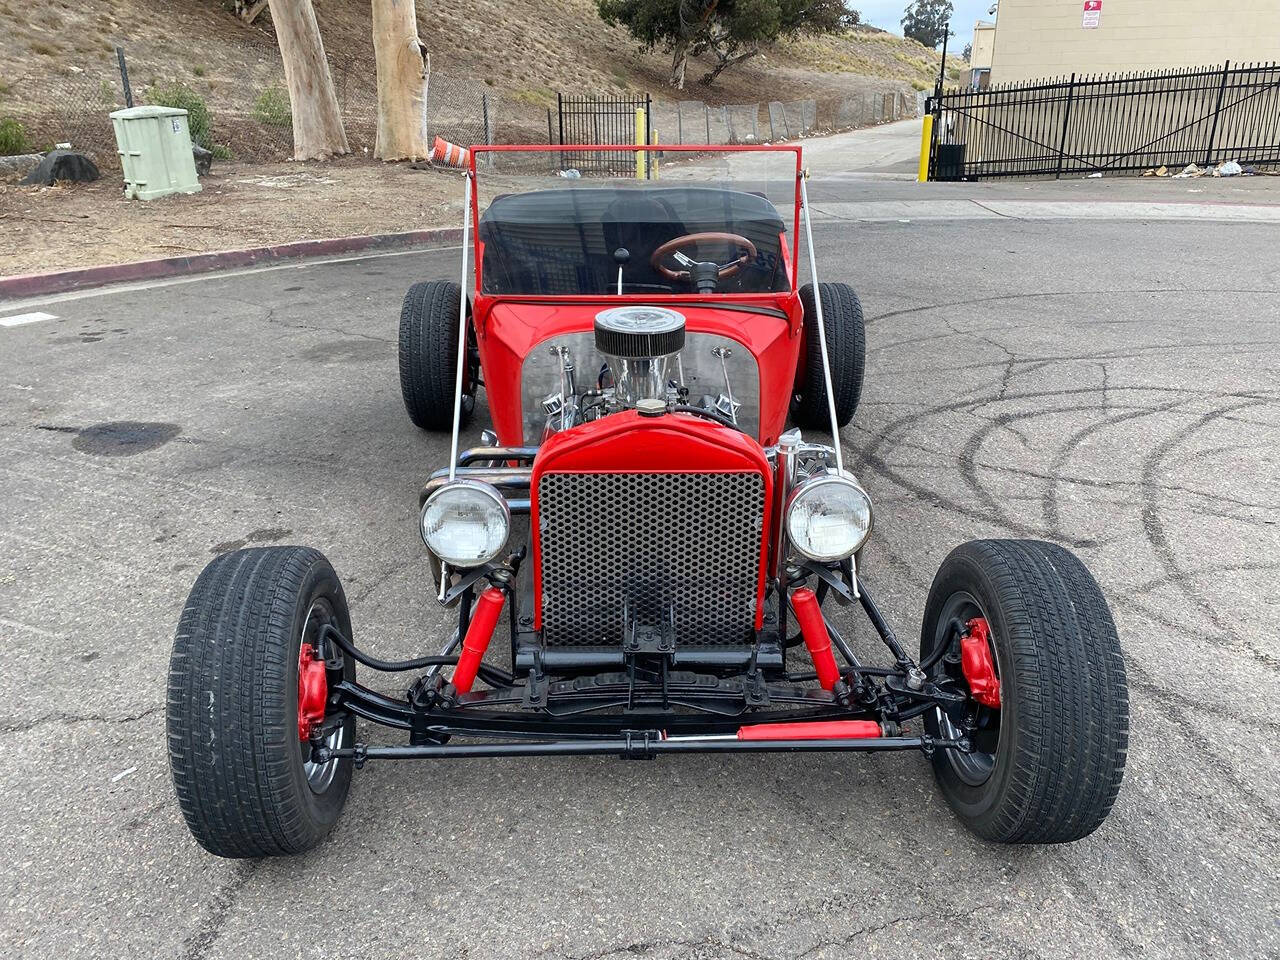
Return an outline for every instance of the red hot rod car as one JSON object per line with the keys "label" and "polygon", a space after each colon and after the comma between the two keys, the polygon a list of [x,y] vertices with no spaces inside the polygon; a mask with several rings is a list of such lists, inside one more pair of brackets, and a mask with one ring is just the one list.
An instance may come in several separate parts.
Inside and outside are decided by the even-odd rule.
{"label": "red hot rod car", "polygon": [[[800,147],[727,148],[719,158],[737,171],[732,185],[698,178],[713,148],[655,178],[650,149],[572,147],[525,150],[522,168],[510,148],[476,148],[467,171],[462,282],[414,284],[400,315],[399,372],[404,404],[417,427],[452,433],[450,461],[425,482],[419,520],[438,599],[458,621],[451,635],[409,661],[385,661],[357,647],[340,580],[320,552],[298,546],[242,550],[215,558],[195,584],[178,627],[168,688],[168,745],[179,804],[198,843],[223,857],[298,853],[319,842],[340,815],[354,770],[375,759],[607,754],[636,759],[675,753],[908,750],[923,752],[958,819],[980,836],[1000,842],[1063,842],[1089,835],[1106,817],[1120,788],[1129,716],[1123,663],[1109,606],[1085,566],[1063,547],[1031,540],[964,542],[944,559],[925,604],[919,648],[907,649],[875,604],[865,551],[872,529],[873,502],[844,459],[837,431],[855,416],[864,372],[863,312],[849,285],[817,280]],[[859,608],[888,657],[874,664],[822,609],[831,602]],[[507,182],[531,170],[543,188],[482,198],[477,169]],[[380,694],[357,681],[357,666],[407,675],[404,696]],[[458,449],[482,387],[494,427],[475,448]],[[763,161],[783,164],[781,210],[761,184]],[[642,175],[627,182],[590,175],[618,156]],[[399,730],[399,743],[358,740],[357,721]]]}

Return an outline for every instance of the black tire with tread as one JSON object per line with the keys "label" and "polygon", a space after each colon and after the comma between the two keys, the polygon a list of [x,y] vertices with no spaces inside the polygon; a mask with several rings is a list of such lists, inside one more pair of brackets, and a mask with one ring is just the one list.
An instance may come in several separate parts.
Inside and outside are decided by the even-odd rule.
{"label": "black tire with tread", "polygon": [[[828,351],[830,356],[832,381],[838,426],[844,427],[853,419],[861,396],[865,365],[865,333],[862,309],[855,291],[846,283],[823,282],[819,284]],[[830,422],[822,363],[821,347],[816,327],[817,315],[813,284],[806,284],[799,289],[806,327],[805,352],[802,356],[792,413],[795,424],[804,429],[828,430]]]}
{"label": "black tire with tread", "polygon": [[[962,590],[977,599],[990,625],[1001,685],[1001,720],[994,768],[986,782],[974,787],[960,779],[942,750],[934,754],[933,765],[940,788],[960,820],[978,836],[1005,843],[1052,843],[1073,841],[1091,834],[1107,817],[1120,789],[1127,753],[1129,714],[1125,667],[1112,615],[1098,584],[1075,554],[1057,545],[1033,540],[980,540],[961,544],[945,559],[933,583],[925,611],[921,642],[922,661],[934,648],[939,616],[949,597]],[[937,719],[927,714],[926,728],[937,734]]]}
{"label": "black tire with tread", "polygon": [[[297,729],[299,652],[304,619],[317,597],[327,598],[338,628],[351,637],[348,609],[338,576],[320,552],[296,545],[238,550],[215,558],[198,577],[181,615],[170,664],[167,695],[167,738],[171,769],[179,804],[192,835],[208,851],[222,857],[258,857],[301,853],[320,842],[336,822],[345,802],[352,774],[351,760],[339,760],[332,782],[319,794],[312,790],[304,770]],[[354,719],[349,719],[344,742],[354,741]],[[344,673],[354,680],[354,664],[348,656]]]}
{"label": "black tire with tread", "polygon": [[[399,325],[399,370],[403,401],[412,422],[421,429],[439,432],[452,430],[457,358],[457,333],[462,293],[459,283],[448,281],[427,281],[413,284],[404,298]],[[473,397],[464,395],[461,420],[464,427],[469,420],[474,406]]]}

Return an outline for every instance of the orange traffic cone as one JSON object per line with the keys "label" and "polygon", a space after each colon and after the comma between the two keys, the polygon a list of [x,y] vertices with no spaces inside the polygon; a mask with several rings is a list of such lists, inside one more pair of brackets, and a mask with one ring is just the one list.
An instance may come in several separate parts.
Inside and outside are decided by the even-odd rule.
{"label": "orange traffic cone", "polygon": [[430,159],[434,162],[456,167],[466,167],[469,163],[469,150],[444,140],[438,135],[435,139]]}

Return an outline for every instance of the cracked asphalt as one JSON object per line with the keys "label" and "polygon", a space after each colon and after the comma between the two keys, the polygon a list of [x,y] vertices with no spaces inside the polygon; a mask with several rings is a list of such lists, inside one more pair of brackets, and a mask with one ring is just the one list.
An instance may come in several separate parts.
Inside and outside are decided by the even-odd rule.
{"label": "cracked asphalt", "polygon": [[[0,955],[7,957],[591,958],[1078,957],[1279,957],[1280,653],[1280,277],[1275,224],[1011,218],[819,223],[814,228],[825,276],[855,283],[869,319],[864,404],[842,441],[879,511],[865,576],[900,635],[913,638],[933,571],[956,542],[984,536],[1046,537],[1077,549],[1103,585],[1117,616],[1133,697],[1128,773],[1112,817],[1088,840],[1062,847],[1001,848],[972,839],[951,816],[918,755],[673,757],[647,763],[578,758],[370,765],[357,775],[345,816],[325,845],[300,859],[235,863],[208,857],[189,839],[173,797],[165,757],[163,695],[172,631],[193,578],[214,554],[248,544],[298,542],[322,548],[346,583],[358,641],[390,657],[435,647],[443,629],[415,526],[416,490],[427,472],[444,463],[448,440],[414,431],[400,407],[394,344],[400,298],[414,279],[454,274],[454,250],[295,266],[42,302],[53,319],[0,330],[0,633],[9,666],[0,676],[6,755],[0,770]],[[861,200],[919,187],[846,183],[814,188],[815,201]],[[876,648],[860,618],[840,610],[842,626],[869,655]],[[1047,185],[1056,200],[1115,187]]]}

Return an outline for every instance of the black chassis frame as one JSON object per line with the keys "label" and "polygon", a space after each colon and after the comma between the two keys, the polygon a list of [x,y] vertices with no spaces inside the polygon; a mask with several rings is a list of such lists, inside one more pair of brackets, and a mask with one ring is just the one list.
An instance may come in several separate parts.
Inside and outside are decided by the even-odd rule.
{"label": "black chassis frame", "polygon": [[[390,759],[551,755],[615,755],[630,759],[651,758],[661,753],[796,751],[992,751],[991,733],[974,727],[973,701],[954,678],[955,670],[930,675],[941,659],[958,665],[963,623],[950,623],[950,639],[919,664],[906,653],[850,559],[838,564],[792,563],[769,582],[764,625],[750,643],[721,650],[680,651],[670,638],[629,638],[616,648],[545,649],[521,607],[532,591],[519,583],[524,547],[501,560],[445,579],[437,599],[457,609],[458,627],[440,655],[386,662],[359,649],[331,623],[323,626],[318,637],[330,681],[325,722],[312,729],[312,761]],[[785,651],[803,643],[800,633],[788,634],[788,590],[813,582],[819,604],[832,595],[842,604],[858,603],[895,662],[891,667],[863,665],[837,630],[823,617],[832,646],[839,659],[840,679],[830,691],[812,685],[817,673],[785,671]],[[484,662],[477,677],[489,688],[460,694],[441,674],[442,667],[455,665],[477,591],[488,585],[504,591],[511,638],[512,674]],[[503,487],[513,514],[528,514],[527,473],[499,465],[533,460],[537,447],[478,447],[460,453],[456,476],[477,476]],[[879,722],[882,736],[738,740],[740,726],[853,719]],[[351,715],[408,733],[408,745],[325,746],[325,739]],[[381,672],[421,672],[401,699],[343,678],[343,656]],[[903,732],[902,723],[936,710],[946,714],[958,736],[952,739]],[[448,476],[445,469],[434,474],[422,492],[421,502]]]}

